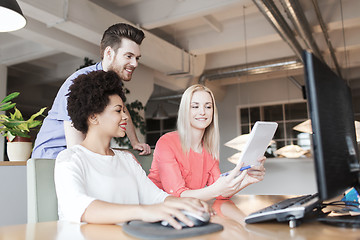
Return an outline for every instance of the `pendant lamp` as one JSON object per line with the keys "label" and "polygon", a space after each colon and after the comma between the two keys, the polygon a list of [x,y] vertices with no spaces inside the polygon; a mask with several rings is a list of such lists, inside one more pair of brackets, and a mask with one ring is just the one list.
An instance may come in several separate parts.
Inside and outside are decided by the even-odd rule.
{"label": "pendant lamp", "polygon": [[294,130],[301,132],[308,133],[312,134],[312,131],[311,120],[309,119],[293,127]]}
{"label": "pendant lamp", "polygon": [[309,150],[305,150],[300,147],[300,146],[292,144],[288,145],[287,145],[275,151],[275,154],[279,156],[282,156],[288,158],[299,158],[310,152]]}
{"label": "pendant lamp", "polygon": [[[299,131],[299,132],[310,133],[312,134],[312,131],[311,120],[309,119],[293,127],[293,129]],[[355,126],[356,138],[357,142],[360,142],[360,122],[358,121],[354,121]]]}
{"label": "pendant lamp", "polygon": [[243,134],[225,143],[224,145],[231,148],[235,149],[239,151],[242,151],[249,137],[249,134]]}
{"label": "pendant lamp", "polygon": [[8,32],[18,30],[22,28],[26,25],[26,20],[16,0],[1,0],[0,3],[0,32]]}

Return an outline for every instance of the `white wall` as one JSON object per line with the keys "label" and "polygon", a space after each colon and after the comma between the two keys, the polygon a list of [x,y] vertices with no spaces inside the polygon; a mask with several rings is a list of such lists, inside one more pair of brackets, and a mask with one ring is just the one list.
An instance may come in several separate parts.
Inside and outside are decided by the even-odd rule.
{"label": "white wall", "polygon": [[[134,73],[132,80],[124,83],[125,87],[131,92],[126,96],[127,98],[127,103],[130,103],[136,100],[142,102],[143,106],[146,106],[146,104],[148,100],[153,92],[154,86],[154,70],[151,69],[143,65],[139,65],[139,66]],[[145,136],[142,135],[138,129],[136,129],[136,133],[138,138],[140,142],[145,142]],[[139,113],[145,118],[145,114],[143,111]]]}
{"label": "white wall", "polygon": [[239,194],[272,195],[296,195],[313,194],[317,192],[315,172],[313,159],[297,159],[275,158],[269,158],[265,163],[266,174],[264,180],[258,183],[251,185],[239,192]]}
{"label": "white wall", "polygon": [[139,65],[135,71],[131,81],[125,82],[124,83],[125,87],[129,89],[131,93],[127,95],[127,102],[132,102],[136,100],[138,100],[143,103],[144,107],[153,92],[154,86],[154,70],[151,69],[143,65]]}
{"label": "white wall", "polygon": [[27,223],[27,199],[26,170],[26,166],[0,166],[0,226],[8,225],[23,224]]}

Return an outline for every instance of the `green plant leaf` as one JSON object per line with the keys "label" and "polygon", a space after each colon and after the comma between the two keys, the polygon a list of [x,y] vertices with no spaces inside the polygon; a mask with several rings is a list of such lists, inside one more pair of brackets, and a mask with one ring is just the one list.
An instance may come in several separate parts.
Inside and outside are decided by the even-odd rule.
{"label": "green plant leaf", "polygon": [[8,118],[5,114],[1,114],[0,116],[0,120],[7,120]]}
{"label": "green plant leaf", "polygon": [[16,92],[12,93],[5,97],[1,102],[1,103],[5,103],[11,100],[16,97],[20,94],[19,92]]}
{"label": "green plant leaf", "polygon": [[42,121],[38,120],[34,120],[34,121],[28,123],[28,128],[31,129],[29,128],[34,128],[42,124]]}
{"label": "green plant leaf", "polygon": [[18,126],[24,122],[21,121],[7,121],[9,122],[4,122],[1,124],[10,129],[11,129]]}
{"label": "green plant leaf", "polygon": [[13,114],[10,113],[11,119],[23,121],[24,120],[20,111],[15,107],[14,108],[15,110]]}
{"label": "green plant leaf", "polygon": [[15,107],[15,103],[7,102],[20,94],[16,92],[6,97],[6,98],[2,101],[6,103],[0,104],[0,110],[9,109],[14,108],[14,112],[9,114],[8,116],[4,114],[0,115],[0,133],[4,136],[6,136],[11,142],[15,136],[26,137],[30,137],[27,132],[30,132],[30,128],[34,128],[42,124],[42,120],[33,120],[38,116],[42,115],[46,108],[47,107],[41,108],[38,112],[34,114],[26,121],[24,119],[21,112]]}
{"label": "green plant leaf", "polygon": [[29,124],[33,121],[34,121],[35,118],[41,115],[42,115],[42,114],[45,110],[47,107],[43,107],[45,108],[40,109],[37,113],[33,114],[28,121],[29,123]]}
{"label": "green plant leaf", "polygon": [[13,108],[16,104],[17,103],[14,103],[8,102],[4,104],[0,107],[0,111],[6,111]]}
{"label": "green plant leaf", "polygon": [[20,130],[14,129],[12,129],[8,131],[7,136],[9,139],[10,142],[11,140],[12,142],[13,138],[11,139],[9,138],[13,136],[16,137],[14,136],[27,137],[31,137],[26,133],[25,133]]}
{"label": "green plant leaf", "polygon": [[21,123],[21,124],[17,126],[17,129],[23,132],[25,131],[29,132],[30,131],[27,123],[25,122]]}

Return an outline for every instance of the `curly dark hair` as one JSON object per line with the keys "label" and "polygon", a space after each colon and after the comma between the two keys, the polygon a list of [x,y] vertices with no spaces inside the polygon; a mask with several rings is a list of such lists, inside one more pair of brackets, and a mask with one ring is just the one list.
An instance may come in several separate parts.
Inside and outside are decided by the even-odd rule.
{"label": "curly dark hair", "polygon": [[120,46],[121,48],[121,42],[123,38],[126,38],[133,41],[139,45],[141,45],[142,42],[145,37],[145,35],[143,31],[128,24],[124,23],[118,23],[111,26],[104,32],[100,45],[100,55],[103,60],[103,58],[104,52],[106,47],[109,46],[116,51]]}
{"label": "curly dark hair", "polygon": [[121,79],[115,72],[111,71],[106,72],[102,70],[99,71],[95,71],[80,75],[72,81],[74,82],[69,88],[67,103],[67,107],[68,113],[75,128],[85,134],[88,132],[88,117],[94,114],[103,112],[106,107],[109,103],[109,95],[119,95],[125,104],[126,99],[123,90],[123,84]]}

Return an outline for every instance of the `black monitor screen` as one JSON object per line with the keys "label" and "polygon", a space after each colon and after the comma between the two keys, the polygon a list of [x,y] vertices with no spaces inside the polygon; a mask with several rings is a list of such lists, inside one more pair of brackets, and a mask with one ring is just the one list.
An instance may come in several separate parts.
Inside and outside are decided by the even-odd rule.
{"label": "black monitor screen", "polygon": [[351,187],[358,187],[359,171],[358,149],[356,140],[354,119],[350,89],[344,80],[339,77],[324,63],[315,57],[312,53],[305,51],[304,54],[306,92],[312,127],[313,154],[314,156],[317,184],[320,200],[326,200],[338,196]]}

